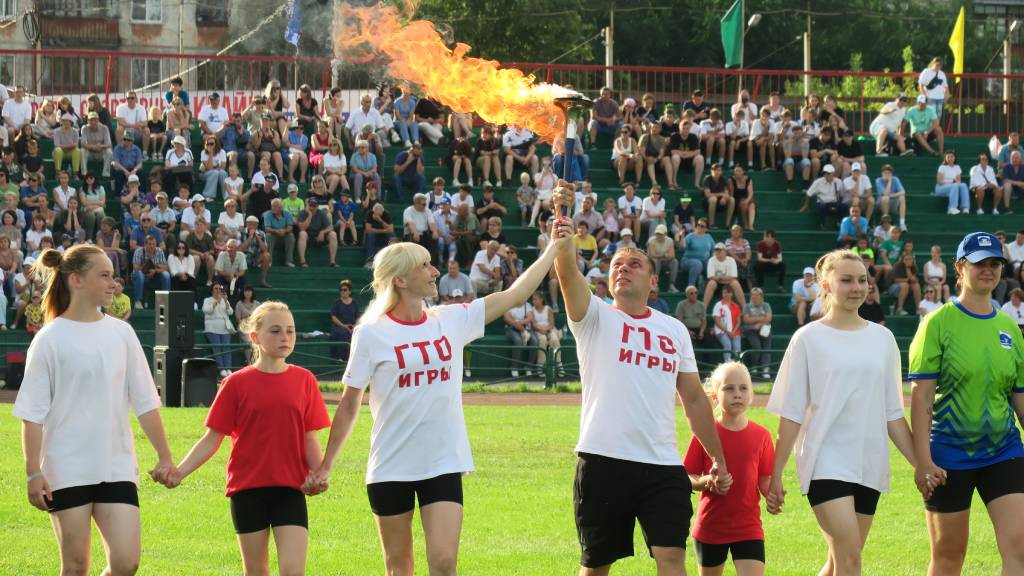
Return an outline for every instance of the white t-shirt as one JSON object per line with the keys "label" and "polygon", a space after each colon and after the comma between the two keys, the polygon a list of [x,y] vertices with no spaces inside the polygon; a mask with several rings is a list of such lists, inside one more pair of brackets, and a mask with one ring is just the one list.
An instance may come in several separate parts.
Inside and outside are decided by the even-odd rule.
{"label": "white t-shirt", "polygon": [[1015,321],[1019,325],[1024,325],[1024,302],[1019,306],[1015,307],[1011,299],[1001,306],[1001,311]]}
{"label": "white t-shirt", "polygon": [[360,132],[365,125],[371,125],[374,131],[383,128],[384,122],[378,110],[371,106],[368,112],[364,112],[361,106],[350,112],[345,127],[354,133]]}
{"label": "white t-shirt", "polygon": [[226,178],[224,184],[229,196],[233,194],[239,195],[243,193],[244,181],[240,176],[235,178]]}
{"label": "white t-shirt", "polygon": [[730,108],[730,118],[735,118],[736,112],[737,110],[742,109],[745,111],[744,118],[747,121],[751,121],[759,118],[759,111],[757,106],[753,101],[749,101],[745,106],[742,103],[738,102],[733,103]]}
{"label": "white t-shirt", "polygon": [[10,119],[16,127],[20,128],[25,124],[32,121],[32,104],[27,100],[23,99],[21,103],[17,102],[12,98],[4,102],[0,115],[6,119]]}
{"label": "white t-shirt", "polygon": [[165,155],[165,161],[170,163],[170,166],[181,166],[194,163],[194,156],[190,149],[186,148],[183,151],[181,155],[178,155],[174,148],[170,148]]}
{"label": "white t-shirt", "polygon": [[707,119],[700,122],[699,126],[700,128],[700,134],[697,136],[718,136],[724,134],[725,126],[721,120],[716,122],[709,119]]}
{"label": "white t-shirt", "polygon": [[494,279],[493,277],[480,270],[479,265],[483,265],[492,270],[500,267],[501,259],[496,252],[493,257],[488,258],[486,249],[481,249],[476,254],[471,265],[469,276],[471,280],[475,280],[488,282]]}
{"label": "white t-shirt", "polygon": [[[421,234],[430,232],[429,224],[433,219],[433,215],[430,211],[425,209],[421,211],[414,206],[408,206],[403,212],[403,226],[408,228],[411,223],[415,228],[416,232]],[[406,229],[406,233],[412,233],[411,229]]]}
{"label": "white t-shirt", "polygon": [[338,155],[331,153],[329,153],[323,156],[322,162],[325,170],[332,170],[336,171],[347,166],[347,160],[344,155]]}
{"label": "white t-shirt", "polygon": [[464,199],[462,195],[457,193],[451,196],[451,204],[453,212],[457,212],[458,208],[463,204],[466,204],[471,211],[474,208],[475,204],[472,194],[467,194]]}
{"label": "white t-shirt", "polygon": [[737,264],[731,256],[726,256],[724,260],[720,261],[713,256],[708,259],[706,272],[708,279],[713,279],[719,275],[737,278],[738,274]]}
{"label": "white t-shirt", "polygon": [[[663,219],[666,217],[665,210],[665,201],[662,196],[657,202],[653,202],[650,196],[642,200],[642,209],[641,220],[645,221],[650,219],[657,218]],[[655,212],[660,215],[655,216]]]}
{"label": "white t-shirt", "polygon": [[482,298],[467,304],[444,305],[431,308],[417,325],[401,323],[386,315],[374,322],[357,326],[353,335],[351,356],[343,378],[344,385],[359,389],[370,387],[369,403],[373,420],[366,480],[367,484],[389,481],[419,481],[444,474],[471,472],[474,468],[462,407],[463,347],[484,334],[485,303]]}
{"label": "white t-shirt", "polygon": [[[224,150],[220,150],[213,156],[212,161],[213,169],[224,169],[227,164],[227,158]],[[205,149],[201,153],[201,162],[205,162],[211,159]]]}
{"label": "white t-shirt", "polygon": [[115,117],[121,122],[134,125],[137,124],[145,124],[147,121],[147,114],[145,108],[137,104],[132,108],[126,103],[117,105]]}
{"label": "white t-shirt", "polygon": [[930,301],[924,298],[919,304],[919,309],[923,309],[926,315],[942,307],[943,303],[939,301]]}
{"label": "white t-shirt", "polygon": [[869,128],[869,132],[875,136],[884,128],[888,130],[890,134],[897,134],[904,118],[906,109],[893,102],[888,102],[882,107],[881,112],[872,122]]}
{"label": "white t-shirt", "polygon": [[[194,228],[196,221],[199,217],[193,208],[190,207],[182,211],[181,224],[189,226],[190,228]],[[202,217],[208,224],[212,224],[212,217],[209,209],[203,208]]]}
{"label": "white t-shirt", "polygon": [[[941,70],[936,71],[928,67],[920,73],[917,84],[926,86],[925,94],[928,99],[941,100],[945,98],[945,92],[948,82],[945,73]],[[935,77],[937,73],[939,80],[933,88],[927,89],[928,85]]]}
{"label": "white t-shirt", "polygon": [[219,215],[217,225],[219,227],[224,227],[229,236],[237,239],[244,228],[244,220],[245,216],[240,212],[236,211],[233,218],[229,216],[227,212],[222,211]]}
{"label": "white t-shirt", "polygon": [[991,165],[987,165],[984,170],[982,168],[980,164],[972,167],[970,170],[969,188],[973,189],[980,186],[985,186],[989,184],[997,184],[995,173]]}
{"label": "white t-shirt", "polygon": [[770,412],[802,425],[796,442],[797,470],[802,495],[807,494],[811,480],[828,479],[855,483],[886,493],[889,487],[889,445],[887,423],[904,417],[900,352],[892,333],[882,325],[868,322],[862,329],[852,331],[838,330],[816,320],[797,331],[791,339],[776,378],[767,407]]}
{"label": "white t-shirt", "polygon": [[229,119],[228,112],[224,106],[220,106],[214,108],[207,104],[203,106],[197,118],[199,120],[205,122],[209,131],[214,132],[218,132]]}
{"label": "white t-shirt", "polygon": [[138,416],[159,408],[160,400],[143,350],[130,324],[107,315],[96,322],[79,322],[58,318],[46,324],[34,337],[28,349],[23,382],[14,405],[14,417],[44,426],[42,470],[52,490],[110,482],[130,481],[137,484],[139,472],[135,454],[129,408]]}
{"label": "white t-shirt", "polygon": [[676,415],[677,377],[678,373],[697,373],[697,365],[687,329],[677,319],[648,308],[647,316],[633,317],[592,295],[586,313],[579,322],[568,321],[568,325],[576,340],[582,387],[582,407],[579,440],[574,451],[632,461],[660,465],[681,465],[681,459],[676,440]]}
{"label": "white t-shirt", "polygon": [[517,322],[522,322],[527,319],[528,314],[533,308],[527,304],[515,306],[508,310],[507,315],[513,320]]}
{"label": "white t-shirt", "polygon": [[[617,203],[618,210],[620,214],[625,213],[632,216],[637,217],[642,213],[643,207],[643,200],[637,196],[634,196],[632,200],[628,200],[626,196],[623,195],[618,198]],[[636,210],[631,210],[632,207]]]}
{"label": "white t-shirt", "polygon": [[750,133],[750,139],[754,140],[764,135],[771,137],[777,135],[777,128],[779,127],[770,121],[766,127],[759,119],[751,124]]}
{"label": "white t-shirt", "polygon": [[[266,185],[266,178],[261,171],[258,171],[253,174],[251,182],[252,186],[259,185]],[[275,173],[275,176],[273,190],[277,191],[280,187],[280,177],[279,179]]]}
{"label": "white t-shirt", "polygon": [[1011,264],[1024,261],[1024,244],[1017,244],[1016,239],[1014,241],[1005,243]]}
{"label": "white t-shirt", "polygon": [[[582,190],[576,192],[574,196],[575,197],[574,216],[582,211],[583,207],[583,203],[587,195]],[[593,201],[594,210],[597,211],[598,201],[598,197],[596,192],[591,191],[589,194]]]}
{"label": "white t-shirt", "polygon": [[843,181],[845,191],[852,193],[859,183],[859,195],[865,195],[870,193],[872,189],[871,181],[863,172],[856,183],[854,180],[853,175],[846,177]]}
{"label": "white t-shirt", "polygon": [[725,133],[728,136],[734,136],[740,139],[744,139],[749,136],[750,128],[748,121],[744,119],[738,125],[734,122],[730,122],[726,124]]}
{"label": "white t-shirt", "polygon": [[947,184],[954,183],[957,176],[960,176],[962,172],[959,165],[951,165],[943,164],[938,167],[937,171],[942,177],[942,184]]}
{"label": "white t-shirt", "polygon": [[56,207],[59,210],[61,210],[60,205],[67,206],[69,199],[76,196],[76,189],[69,185],[67,189],[64,189],[58,185],[53,190],[53,194],[56,201],[59,197],[60,201]]}

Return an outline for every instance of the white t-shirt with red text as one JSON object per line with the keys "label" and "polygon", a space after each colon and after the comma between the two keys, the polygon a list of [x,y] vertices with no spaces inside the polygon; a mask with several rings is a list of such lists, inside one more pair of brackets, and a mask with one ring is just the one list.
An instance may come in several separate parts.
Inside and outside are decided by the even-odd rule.
{"label": "white t-shirt with red text", "polygon": [[485,303],[482,298],[467,304],[438,306],[427,310],[419,323],[403,323],[386,314],[374,322],[357,326],[353,335],[351,356],[343,380],[345,385],[360,389],[370,386],[369,403],[373,420],[366,480],[367,484],[389,481],[414,481],[432,478],[443,474],[468,472],[474,469],[462,406],[463,347],[484,334]]}
{"label": "white t-shirt with red text", "polygon": [[693,348],[686,328],[677,319],[648,308],[645,317],[633,317],[592,295],[585,316],[578,322],[569,321],[569,328],[576,339],[582,386],[581,434],[575,451],[631,461],[661,465],[681,465],[682,459],[677,447],[675,417],[678,373],[697,373]]}

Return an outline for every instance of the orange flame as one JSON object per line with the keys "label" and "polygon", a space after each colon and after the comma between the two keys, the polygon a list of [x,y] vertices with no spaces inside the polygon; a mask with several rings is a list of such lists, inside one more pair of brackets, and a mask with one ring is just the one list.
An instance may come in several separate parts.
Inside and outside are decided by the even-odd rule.
{"label": "orange flame", "polygon": [[418,85],[423,92],[458,112],[474,112],[487,122],[526,127],[545,140],[551,140],[565,129],[564,113],[554,103],[555,98],[574,95],[572,91],[557,85],[535,82],[535,77],[516,69],[499,69],[499,62],[465,56],[472,47],[460,43],[452,50],[447,47],[431,22],[420,20],[403,23],[398,10],[392,6],[354,7],[344,4],[339,9],[340,26],[335,37],[335,50],[343,61],[351,63],[384,62],[391,75],[400,80]]}

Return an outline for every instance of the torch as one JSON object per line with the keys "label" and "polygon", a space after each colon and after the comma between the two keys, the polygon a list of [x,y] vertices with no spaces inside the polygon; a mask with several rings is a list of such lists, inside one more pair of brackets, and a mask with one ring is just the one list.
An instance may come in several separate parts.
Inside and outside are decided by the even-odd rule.
{"label": "torch", "polygon": [[[563,169],[560,177],[566,182],[572,182],[572,167],[574,160],[577,132],[577,126],[585,111],[590,109],[593,101],[578,93],[573,93],[567,96],[556,98],[554,102],[563,112],[566,120],[565,127],[565,143],[563,157]],[[573,194],[569,203],[565,203],[567,196],[563,194],[557,194],[552,196],[556,209],[556,213],[559,218],[571,218],[571,208],[576,200]]]}

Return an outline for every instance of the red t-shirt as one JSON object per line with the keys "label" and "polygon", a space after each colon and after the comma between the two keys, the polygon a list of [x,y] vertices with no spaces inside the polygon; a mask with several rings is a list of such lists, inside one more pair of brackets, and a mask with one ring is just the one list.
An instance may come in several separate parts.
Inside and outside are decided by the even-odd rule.
{"label": "red t-shirt", "polygon": [[238,371],[226,378],[209,411],[205,424],[210,429],[232,437],[232,450],[227,463],[226,495],[230,496],[242,490],[260,487],[281,486],[300,489],[309,471],[305,457],[305,436],[307,432],[330,427],[330,420],[315,377],[307,369],[290,365],[284,372],[276,374],[262,372],[251,366]]}
{"label": "red t-shirt", "polygon": [[781,252],[782,248],[780,243],[777,240],[770,245],[764,240],[762,240],[757,243],[757,252],[761,258],[769,259],[777,257]]}
{"label": "red t-shirt", "polygon": [[[706,491],[701,493],[698,508],[697,517],[692,533],[694,539],[709,544],[724,544],[750,540],[764,540],[764,534],[761,521],[760,494],[758,484],[759,478],[771,475],[774,456],[774,449],[769,431],[756,423],[751,422],[741,431],[728,430],[716,421],[716,428],[721,442],[728,471],[732,475],[733,483],[726,495],[717,495]],[[684,459],[684,465],[688,474],[701,475],[709,473],[712,460],[694,435]]]}

